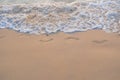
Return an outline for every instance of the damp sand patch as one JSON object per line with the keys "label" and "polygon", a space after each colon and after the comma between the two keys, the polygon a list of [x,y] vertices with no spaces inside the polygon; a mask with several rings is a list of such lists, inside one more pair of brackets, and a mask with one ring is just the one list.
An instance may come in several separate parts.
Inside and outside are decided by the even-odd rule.
{"label": "damp sand patch", "polygon": [[0,36],[0,40],[1,39],[5,38],[5,36]]}
{"label": "damp sand patch", "polygon": [[108,40],[93,40],[92,42],[94,43],[101,44],[108,42]]}

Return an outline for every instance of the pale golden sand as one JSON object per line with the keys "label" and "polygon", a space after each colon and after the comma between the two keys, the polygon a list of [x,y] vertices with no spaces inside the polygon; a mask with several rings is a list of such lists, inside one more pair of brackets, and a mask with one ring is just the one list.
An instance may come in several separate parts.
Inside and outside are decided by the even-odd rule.
{"label": "pale golden sand", "polygon": [[52,34],[48,36],[44,35],[38,35],[40,36],[26,34],[18,33],[15,32],[10,30],[0,30],[0,80],[120,80],[120,36],[117,34],[109,33],[109,34],[102,31],[97,30],[95,31],[82,32],[71,34],[66,34],[62,33]]}

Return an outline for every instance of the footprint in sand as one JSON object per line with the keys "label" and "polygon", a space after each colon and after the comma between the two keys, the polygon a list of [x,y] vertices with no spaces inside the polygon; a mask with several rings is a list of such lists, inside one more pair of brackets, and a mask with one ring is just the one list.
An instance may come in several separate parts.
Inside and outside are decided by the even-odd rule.
{"label": "footprint in sand", "polygon": [[31,36],[32,35],[21,33],[23,34],[18,34],[19,39],[20,38],[25,38],[23,37],[27,38],[30,38]]}
{"label": "footprint in sand", "polygon": [[48,42],[53,40],[53,38],[49,38],[51,39],[46,39],[40,40],[38,41],[44,42]]}
{"label": "footprint in sand", "polygon": [[75,37],[68,37],[64,39],[68,40],[79,40],[79,38]]}
{"label": "footprint in sand", "polygon": [[24,34],[19,34],[18,37],[24,36]]}
{"label": "footprint in sand", "polygon": [[117,35],[120,37],[120,34]]}
{"label": "footprint in sand", "polygon": [[0,36],[0,39],[2,39],[6,36]]}
{"label": "footprint in sand", "polygon": [[109,40],[93,40],[95,41],[91,41],[98,44],[102,44],[108,41]]}

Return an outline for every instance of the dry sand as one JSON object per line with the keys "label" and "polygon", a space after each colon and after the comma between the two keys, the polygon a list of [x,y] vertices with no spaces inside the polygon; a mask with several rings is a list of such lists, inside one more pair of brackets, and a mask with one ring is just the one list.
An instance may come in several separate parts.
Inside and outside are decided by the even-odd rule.
{"label": "dry sand", "polygon": [[120,80],[120,35],[112,33],[105,33],[104,31],[98,30],[90,31],[86,32],[82,32],[71,34],[66,34],[62,33],[52,34],[48,36],[44,35],[32,35],[20,33],[10,30],[2,29],[0,31],[0,80]]}

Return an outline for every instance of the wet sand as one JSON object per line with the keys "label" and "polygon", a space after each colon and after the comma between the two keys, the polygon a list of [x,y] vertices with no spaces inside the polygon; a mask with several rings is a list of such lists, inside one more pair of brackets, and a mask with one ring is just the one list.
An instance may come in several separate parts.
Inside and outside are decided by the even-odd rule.
{"label": "wet sand", "polygon": [[20,33],[11,30],[1,29],[0,32],[0,80],[120,80],[120,37],[118,34],[112,33],[105,33],[104,31],[98,30],[68,34],[60,33],[48,35],[32,35]]}

